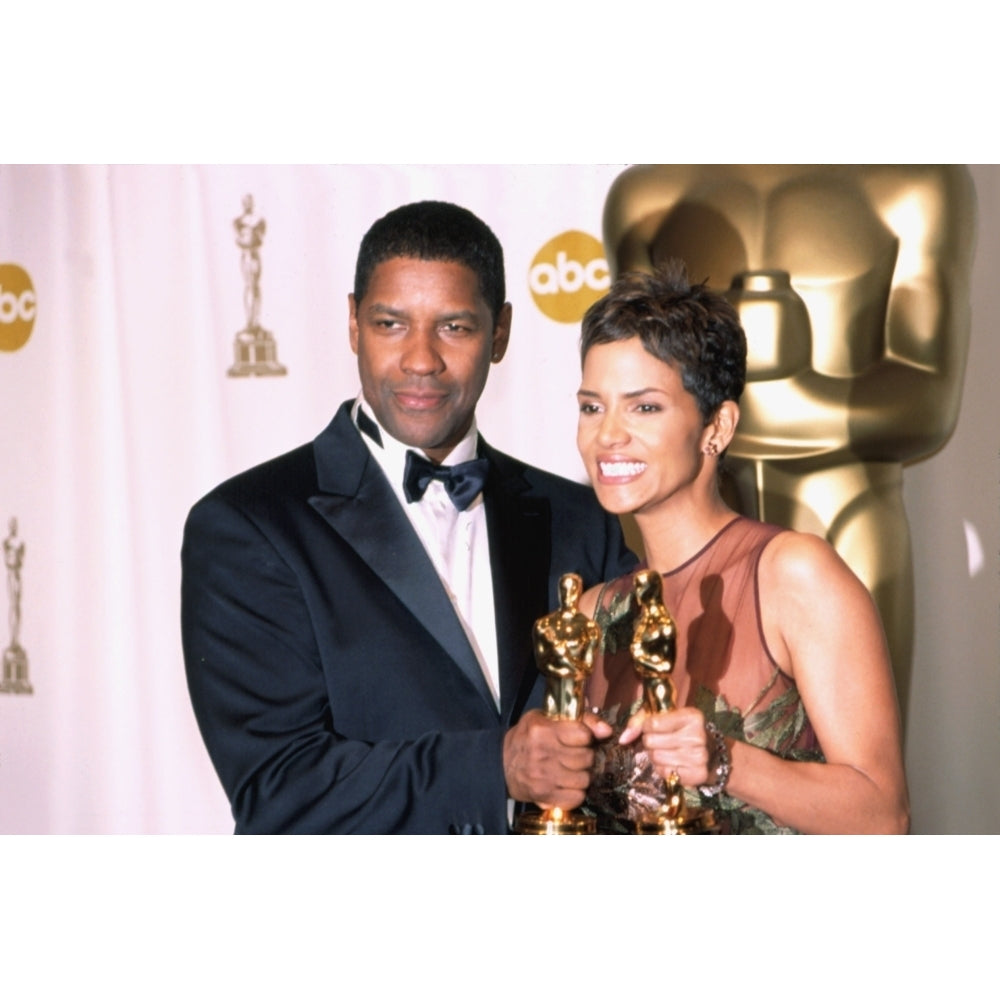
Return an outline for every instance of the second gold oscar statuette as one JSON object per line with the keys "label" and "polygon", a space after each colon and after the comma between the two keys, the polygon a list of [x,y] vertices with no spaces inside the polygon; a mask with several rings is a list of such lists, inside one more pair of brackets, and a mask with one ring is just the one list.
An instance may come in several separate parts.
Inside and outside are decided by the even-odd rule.
{"label": "second gold oscar statuette", "polygon": [[[661,576],[655,570],[643,570],[636,574],[634,581],[635,594],[640,610],[630,648],[636,671],[642,683],[644,708],[651,713],[670,712],[677,706],[675,686],[671,676],[676,658],[676,626],[664,603]],[[637,834],[668,835],[683,835],[711,833],[717,826],[712,810],[686,806],[682,784],[676,772],[671,772],[666,783],[666,800],[660,808],[641,817],[636,824]]]}
{"label": "second gold oscar statuette", "polygon": [[[593,669],[594,656],[601,639],[600,626],[577,609],[582,589],[582,579],[575,573],[566,573],[559,579],[560,609],[536,621],[533,632],[536,663],[546,682],[543,710],[551,719],[578,720],[583,714],[585,681]],[[587,835],[596,833],[596,818],[575,812],[554,807],[520,814],[514,826],[515,833],[535,835]]]}

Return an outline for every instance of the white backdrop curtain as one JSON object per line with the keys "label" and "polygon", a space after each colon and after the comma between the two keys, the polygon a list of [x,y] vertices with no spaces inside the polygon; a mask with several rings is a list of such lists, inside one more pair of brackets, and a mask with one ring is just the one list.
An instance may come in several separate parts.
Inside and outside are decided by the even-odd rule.
{"label": "white backdrop curtain", "polygon": [[[0,534],[7,538],[12,517],[24,547],[19,640],[28,657],[32,694],[0,693],[0,833],[212,833],[232,830],[230,812],[197,731],[186,690],[179,638],[179,551],[183,521],[191,504],[222,478],[313,438],[359,385],[347,338],[347,301],[359,239],[374,219],[406,201],[439,197],[466,205],[492,225],[505,249],[514,321],[510,353],[493,373],[480,409],[480,427],[491,443],[539,465],[582,480],[574,443],[578,323],[552,320],[537,306],[528,275],[542,248],[569,231],[600,238],[604,195],[622,165],[518,167],[14,166],[0,168],[0,264],[23,268],[33,283],[36,305],[30,338],[17,350],[0,350]],[[1000,178],[991,168],[975,168],[980,220],[969,372],[959,431],[940,454],[905,473],[917,573],[918,626],[907,748],[916,831],[1000,832],[1000,803],[992,765],[1000,755],[998,539],[1000,535],[996,381],[1000,366],[991,320],[1000,307],[988,270],[999,254]],[[274,336],[287,376],[237,379],[228,376],[235,333],[244,326],[243,281],[233,222],[247,193],[267,226],[261,253],[261,322]],[[0,614],[0,648],[8,643],[8,615]],[[0,613],[7,610],[10,597],[0,588]]]}

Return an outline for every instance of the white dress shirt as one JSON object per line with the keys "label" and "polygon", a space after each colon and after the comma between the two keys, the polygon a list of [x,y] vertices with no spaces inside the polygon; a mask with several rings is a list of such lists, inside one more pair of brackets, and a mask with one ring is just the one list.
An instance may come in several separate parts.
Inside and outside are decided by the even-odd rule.
{"label": "white dress shirt", "polygon": [[[385,474],[402,507],[434,565],[480,664],[498,710],[500,706],[498,655],[491,566],[484,500],[481,492],[465,511],[457,511],[440,480],[431,480],[421,501],[407,502],[403,486],[407,450],[420,451],[396,440],[382,427],[359,395],[351,414],[356,424],[359,408],[378,426],[382,441],[381,446],[364,432],[360,435]],[[474,419],[472,427],[441,464],[452,465],[475,459],[478,435]]]}

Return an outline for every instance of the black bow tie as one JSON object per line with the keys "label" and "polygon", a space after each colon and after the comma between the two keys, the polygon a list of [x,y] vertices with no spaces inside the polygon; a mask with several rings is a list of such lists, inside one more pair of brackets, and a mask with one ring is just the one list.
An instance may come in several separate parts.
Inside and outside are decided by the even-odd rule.
{"label": "black bow tie", "polygon": [[486,479],[489,464],[487,459],[477,459],[450,466],[439,466],[413,451],[407,450],[404,478],[404,493],[409,503],[421,500],[432,479],[440,480],[453,504],[460,511],[465,511],[482,490]]}

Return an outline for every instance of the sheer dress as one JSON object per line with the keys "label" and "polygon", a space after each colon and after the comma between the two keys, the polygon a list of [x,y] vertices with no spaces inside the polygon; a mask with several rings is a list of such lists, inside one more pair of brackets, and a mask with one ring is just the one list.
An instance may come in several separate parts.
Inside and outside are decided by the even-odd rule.
{"label": "sheer dress", "polygon": [[[783,529],[739,516],[725,526],[699,553],[671,572],[662,574],[664,602],[677,627],[677,656],[672,676],[677,689],[677,705],[695,705],[725,736],[765,749],[786,759],[823,761],[822,753],[794,681],[780,670],[768,650],[761,625],[758,568],[763,549]],[[613,735],[599,745],[585,811],[597,816],[600,831],[607,833],[631,833],[634,821],[643,811],[657,807],[665,798],[665,782],[655,775],[645,753],[634,744],[621,748],[616,740],[630,714],[640,706],[641,690],[629,651],[637,613],[632,574],[603,585],[594,617],[602,629],[602,646],[588,684],[588,700],[616,730]],[[795,833],[792,829],[778,826],[769,815],[725,793],[713,798],[700,797],[697,791],[686,790],[688,802],[712,807],[723,833]]]}

